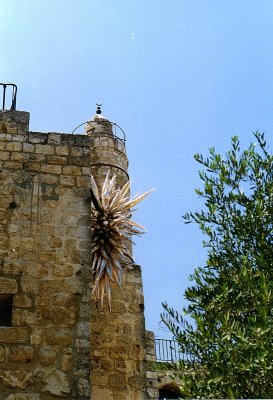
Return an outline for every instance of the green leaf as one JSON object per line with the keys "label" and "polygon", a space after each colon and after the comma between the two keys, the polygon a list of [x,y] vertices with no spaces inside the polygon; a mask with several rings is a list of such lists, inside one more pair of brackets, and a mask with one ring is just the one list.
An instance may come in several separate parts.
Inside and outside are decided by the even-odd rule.
{"label": "green leaf", "polygon": [[185,351],[189,352],[196,361],[192,366],[190,375],[183,372],[189,369],[185,363],[180,365],[181,371],[181,385],[189,398],[273,398],[273,335],[273,210],[273,157],[268,148],[264,134],[254,132],[256,143],[251,143],[247,149],[241,150],[238,136],[232,137],[230,150],[223,155],[217,154],[214,147],[209,148],[209,158],[196,153],[195,158],[204,169],[199,172],[202,187],[195,192],[204,202],[202,210],[186,213],[183,217],[186,223],[195,223],[204,235],[203,245],[207,250],[207,259],[205,265],[197,268],[190,278],[193,284],[185,290],[184,296],[188,302],[186,307],[179,313],[165,304],[162,319]]}

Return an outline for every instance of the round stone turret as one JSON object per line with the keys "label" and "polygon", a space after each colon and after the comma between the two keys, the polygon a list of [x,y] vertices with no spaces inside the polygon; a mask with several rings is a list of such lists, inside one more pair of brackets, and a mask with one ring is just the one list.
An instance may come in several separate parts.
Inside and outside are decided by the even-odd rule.
{"label": "round stone turret", "polygon": [[[125,268],[123,276],[123,292],[117,287],[113,287],[111,312],[105,307],[102,311],[95,300],[91,302],[90,329],[91,333],[90,344],[91,360],[102,360],[92,369],[90,377],[92,391],[91,400],[104,399],[147,399],[147,394],[144,385],[146,381],[146,358],[145,325],[144,321],[141,270],[137,265],[132,268]],[[122,129],[101,115],[100,105],[98,105],[97,113],[91,120],[86,123],[86,133],[89,137],[90,151],[90,167],[91,173],[100,191],[109,171],[111,176],[116,175],[117,189],[123,187],[128,180],[128,162],[125,145],[125,135]],[[122,363],[123,372],[116,371],[116,362]],[[132,247],[128,242],[127,253],[132,254]],[[117,127],[122,138],[118,136],[116,131]],[[110,365],[109,369],[105,370],[104,365]],[[91,219],[91,228],[93,223]]]}
{"label": "round stone turret", "polygon": [[102,115],[95,115],[91,120],[86,123],[86,127],[85,129],[86,135],[101,134],[101,133],[106,134],[113,135],[112,127],[112,123]]}
{"label": "round stone turret", "polygon": [[[122,139],[116,135],[117,124],[111,122],[101,114],[101,105],[97,105],[96,115],[91,120],[86,123],[85,129],[86,135],[90,136],[90,160],[91,172],[96,181],[99,186],[103,183],[106,175],[109,169],[111,170],[112,174],[117,176],[118,186],[122,186],[128,181],[128,160],[126,155],[125,140],[125,134],[123,139]],[[120,127],[117,128],[124,134]]]}
{"label": "round stone turret", "polygon": [[96,114],[91,120],[86,123],[86,127],[85,129],[86,135],[101,134],[106,134],[113,135],[112,127],[112,123],[106,118],[102,115],[101,114],[101,110],[100,105],[97,104],[98,108],[97,106]]}

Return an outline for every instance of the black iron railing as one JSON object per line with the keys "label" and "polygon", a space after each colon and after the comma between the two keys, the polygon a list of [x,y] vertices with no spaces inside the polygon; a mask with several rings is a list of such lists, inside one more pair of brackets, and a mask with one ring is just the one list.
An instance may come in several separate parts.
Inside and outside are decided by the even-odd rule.
{"label": "black iron railing", "polygon": [[182,351],[178,342],[174,340],[160,339],[155,339],[155,347],[156,361],[161,362],[173,362],[182,361],[193,362],[194,360],[192,356]]}
{"label": "black iron railing", "polygon": [[10,110],[16,110],[16,101],[17,91],[17,87],[15,84],[9,83],[0,83],[0,87],[1,85],[3,89],[2,98],[2,109],[5,110],[6,108],[6,103],[7,89],[8,87],[12,87],[11,100],[11,105]]}
{"label": "black iron railing", "polygon": [[[119,140],[125,144],[126,140],[126,136],[125,133],[121,127],[117,124],[110,121],[108,122],[111,124],[113,133],[104,133],[106,132],[100,133],[96,133],[93,135],[91,136],[107,136],[114,139]],[[84,125],[91,125],[91,121],[85,121],[77,126],[72,132],[73,135],[77,129]]]}

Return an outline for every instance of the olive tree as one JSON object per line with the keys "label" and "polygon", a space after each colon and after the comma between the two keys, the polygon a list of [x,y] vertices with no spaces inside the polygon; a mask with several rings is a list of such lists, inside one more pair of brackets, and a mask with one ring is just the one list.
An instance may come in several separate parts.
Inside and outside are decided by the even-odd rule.
{"label": "olive tree", "polygon": [[195,362],[189,366],[186,362],[181,362],[179,367],[184,376],[181,380],[182,389],[188,397],[201,398],[273,398],[273,292],[273,156],[268,150],[264,135],[256,131],[255,136],[257,143],[251,145],[245,150],[241,151],[238,137],[233,137],[230,150],[223,156],[217,153],[213,147],[209,151],[209,157],[205,158],[199,154],[195,155],[195,160],[203,166],[199,174],[203,187],[195,191],[204,201],[204,210],[188,213],[183,216],[186,223],[196,223],[206,237],[203,244],[207,249],[207,259],[205,265],[197,268],[191,277],[193,284],[185,290],[187,306],[179,313],[165,303],[162,318],[180,344],[181,351],[191,354]]}

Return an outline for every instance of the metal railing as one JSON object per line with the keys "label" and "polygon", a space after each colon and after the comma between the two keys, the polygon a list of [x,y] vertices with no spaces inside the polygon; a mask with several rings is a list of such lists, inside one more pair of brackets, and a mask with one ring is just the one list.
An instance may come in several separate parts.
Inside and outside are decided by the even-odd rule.
{"label": "metal railing", "polygon": [[[110,121],[109,122],[112,127],[113,133],[96,133],[92,136],[106,136],[119,140],[124,144],[125,144],[126,140],[126,136],[124,130],[117,124]],[[84,125],[89,124],[90,126],[91,122],[92,121],[86,121],[76,126],[72,132],[73,135],[77,129]]]}
{"label": "metal railing", "polygon": [[17,91],[17,87],[15,84],[11,83],[0,83],[3,89],[2,100],[2,110],[5,110],[6,102],[6,93],[7,87],[11,86],[12,88],[11,101],[11,105],[10,110],[16,110],[16,101]]}
{"label": "metal railing", "polygon": [[156,361],[161,362],[175,362],[179,361],[192,362],[194,361],[193,357],[189,354],[182,352],[180,346],[178,342],[174,340],[160,339],[155,339],[155,347]]}

